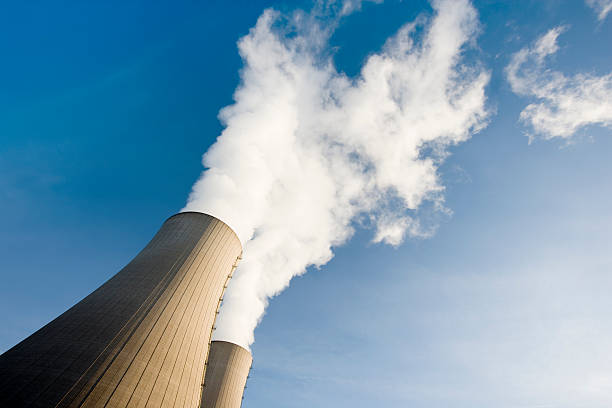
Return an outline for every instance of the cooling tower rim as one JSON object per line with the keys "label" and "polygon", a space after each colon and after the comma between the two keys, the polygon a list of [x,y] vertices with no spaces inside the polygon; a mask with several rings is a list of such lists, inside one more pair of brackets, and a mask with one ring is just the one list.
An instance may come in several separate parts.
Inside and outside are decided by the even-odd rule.
{"label": "cooling tower rim", "polygon": [[165,222],[177,216],[179,216],[183,214],[195,214],[202,215],[213,218],[218,221],[222,223],[224,225],[231,231],[242,247],[242,242],[236,232],[226,223],[220,219],[210,214],[205,213],[196,211],[182,211],[180,212],[175,214],[167,218]]}
{"label": "cooling tower rim", "polygon": [[212,346],[212,343],[224,343],[229,344],[233,346],[235,346],[245,351],[250,355],[252,356],[252,354],[250,350],[246,348],[245,347],[233,342],[225,340],[212,340],[211,343]]}

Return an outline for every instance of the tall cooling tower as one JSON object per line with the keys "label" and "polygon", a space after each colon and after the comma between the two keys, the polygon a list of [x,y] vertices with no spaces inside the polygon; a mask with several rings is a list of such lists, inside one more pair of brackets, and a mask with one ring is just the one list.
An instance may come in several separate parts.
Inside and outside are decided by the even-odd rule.
{"label": "tall cooling tower", "polygon": [[214,217],[199,213],[180,213],[168,219],[148,245],[121,271],[73,307],[20,343],[0,356],[0,407],[199,407],[204,371],[212,328],[223,292],[241,254],[241,242],[229,227]]}
{"label": "tall cooling tower", "polygon": [[223,341],[213,341],[210,348],[207,365],[202,396],[201,408],[240,408],[242,401],[243,393],[252,362],[251,354],[245,349],[235,344]]}

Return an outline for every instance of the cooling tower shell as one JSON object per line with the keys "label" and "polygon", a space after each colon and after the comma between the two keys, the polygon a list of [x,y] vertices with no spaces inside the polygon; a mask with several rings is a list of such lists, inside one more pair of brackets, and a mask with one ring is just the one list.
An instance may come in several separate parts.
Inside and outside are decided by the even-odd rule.
{"label": "cooling tower shell", "polygon": [[201,408],[239,408],[242,402],[243,394],[248,376],[252,363],[252,357],[249,351],[233,343],[222,341],[213,341],[210,348],[208,358],[203,390]]}
{"label": "cooling tower shell", "polygon": [[73,307],[20,343],[0,356],[0,407],[197,407],[200,401],[206,359],[213,325],[224,290],[241,254],[241,244],[234,232],[224,223],[209,215],[198,213],[181,213],[169,218],[147,246],[121,271]]}

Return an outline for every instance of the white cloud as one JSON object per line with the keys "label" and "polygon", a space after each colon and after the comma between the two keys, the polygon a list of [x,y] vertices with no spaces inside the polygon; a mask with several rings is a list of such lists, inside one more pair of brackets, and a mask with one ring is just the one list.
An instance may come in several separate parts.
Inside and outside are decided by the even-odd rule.
{"label": "white cloud", "polygon": [[[273,10],[265,11],[249,34],[239,41],[239,50],[244,62],[240,85],[234,94],[235,103],[223,109],[219,115],[226,128],[204,157],[205,170],[193,189],[185,209],[209,213],[228,223],[238,234],[244,245],[244,256],[225,298],[214,337],[248,346],[254,341],[253,332],[264,313],[269,298],[281,292],[294,276],[304,273],[307,267],[323,265],[333,257],[332,249],[351,237],[356,220],[372,220],[377,232],[374,240],[399,245],[406,234],[421,235],[418,210],[426,203],[431,207],[443,208],[443,189],[436,171],[448,147],[466,140],[485,125],[486,116],[484,90],[490,75],[480,68],[464,65],[462,52],[474,39],[478,31],[477,13],[467,0],[435,0],[433,4],[435,16],[406,25],[386,43],[383,50],[369,56],[357,78],[349,78],[336,70],[331,59],[327,41],[332,31],[319,16],[299,13],[285,21]],[[417,27],[421,41],[415,40]]]}
{"label": "white cloud", "polygon": [[607,15],[612,9],[612,0],[586,0],[586,3],[597,12],[599,21],[605,19]]}
{"label": "white cloud", "polygon": [[566,29],[563,27],[556,27],[538,39],[533,46],[522,49],[514,55],[506,69],[507,77],[514,92],[518,94],[535,98],[537,102],[529,104],[521,113],[520,120],[530,124],[535,132],[547,140],[556,137],[569,138],[582,128],[589,125],[612,126],[612,73],[601,76],[584,73],[580,73],[573,76],[567,76],[560,72],[551,70],[546,67],[547,58],[558,51],[557,37]]}
{"label": "white cloud", "polygon": [[[376,3],[382,3],[384,0],[343,0],[341,9],[339,14],[342,16],[350,14],[361,9],[362,4],[364,1],[368,1]],[[328,3],[334,4],[336,1],[332,0]]]}

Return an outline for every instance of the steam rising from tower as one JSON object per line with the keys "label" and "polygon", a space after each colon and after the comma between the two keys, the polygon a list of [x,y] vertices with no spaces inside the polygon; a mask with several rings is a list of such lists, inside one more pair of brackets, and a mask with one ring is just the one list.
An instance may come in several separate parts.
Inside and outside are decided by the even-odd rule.
{"label": "steam rising from tower", "polygon": [[434,16],[422,17],[404,26],[388,40],[381,51],[370,55],[356,78],[350,78],[335,68],[331,59],[328,41],[339,21],[351,8],[330,17],[318,8],[310,13],[298,12],[287,18],[272,10],[265,11],[249,34],[240,40],[238,46],[244,62],[240,85],[234,95],[235,103],[223,109],[219,115],[226,128],[204,157],[205,171],[194,186],[185,209],[211,213],[228,223],[237,233],[245,248],[245,255],[225,297],[215,337],[248,347],[254,340],[253,331],[264,313],[269,298],[281,292],[294,276],[304,273],[307,267],[323,265],[333,257],[332,247],[345,243],[352,235],[355,223],[374,227],[373,241],[399,245],[405,236],[426,237],[435,231],[435,221],[424,215],[446,212],[438,168],[451,146],[464,141],[485,126],[487,115],[484,92],[490,75],[479,67],[464,65],[462,55],[474,41],[478,30],[477,14],[468,0],[434,0]]}

